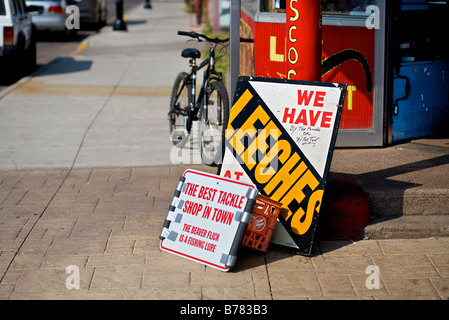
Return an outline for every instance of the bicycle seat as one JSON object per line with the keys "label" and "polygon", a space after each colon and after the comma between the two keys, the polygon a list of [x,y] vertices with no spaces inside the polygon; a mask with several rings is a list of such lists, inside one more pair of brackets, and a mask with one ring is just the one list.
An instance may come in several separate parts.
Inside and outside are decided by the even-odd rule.
{"label": "bicycle seat", "polygon": [[201,55],[200,51],[194,48],[187,48],[182,51],[182,57],[187,58],[200,58]]}

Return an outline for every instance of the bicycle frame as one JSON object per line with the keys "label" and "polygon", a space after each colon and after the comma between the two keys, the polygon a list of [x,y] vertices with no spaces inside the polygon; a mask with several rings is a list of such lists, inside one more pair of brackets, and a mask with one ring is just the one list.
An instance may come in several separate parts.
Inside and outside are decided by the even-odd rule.
{"label": "bicycle frame", "polygon": [[[190,107],[187,114],[180,113],[185,117],[185,127],[190,133],[193,117],[197,115],[200,107],[201,102],[203,102],[203,110],[204,118],[207,119],[207,87],[212,80],[218,81],[222,81],[222,73],[215,70],[215,49],[218,43],[210,43],[209,57],[199,64],[197,66],[195,58],[190,59],[190,65],[191,69],[188,75],[184,80],[177,94],[176,100],[178,100],[182,91],[188,83],[191,83],[192,89],[189,95],[188,99]],[[204,71],[203,82],[197,98],[196,96],[196,86],[197,72],[207,66],[209,67]],[[218,114],[221,116],[220,108]],[[219,119],[220,123],[221,119]]]}
{"label": "bicycle frame", "polygon": [[[230,111],[228,92],[223,82],[222,73],[215,70],[215,59],[220,59],[226,52],[230,38],[211,38],[206,35],[190,31],[177,31],[178,35],[187,36],[199,42],[205,41],[209,42],[209,56],[198,65],[197,60],[201,55],[197,49],[189,48],[183,50],[181,56],[185,58],[190,58],[189,62],[190,70],[186,72],[181,72],[177,75],[170,98],[170,107],[168,115],[171,142],[180,149],[185,146],[191,133],[193,121],[198,121],[198,143],[202,161],[207,164],[218,164],[220,160],[220,147],[222,150],[225,131]],[[197,72],[204,68],[204,77],[197,96]],[[216,58],[215,50],[219,44],[223,47]],[[252,39],[239,38],[244,42],[253,42]]]}

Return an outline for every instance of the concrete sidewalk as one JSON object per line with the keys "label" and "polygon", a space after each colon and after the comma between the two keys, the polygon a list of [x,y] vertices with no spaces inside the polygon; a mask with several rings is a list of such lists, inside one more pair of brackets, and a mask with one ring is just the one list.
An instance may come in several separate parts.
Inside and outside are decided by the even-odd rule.
{"label": "concrete sidewalk", "polygon": [[0,170],[101,167],[159,165],[171,165],[170,156],[171,144],[169,140],[167,115],[171,88],[177,73],[188,69],[188,60],[181,57],[181,51],[188,45],[196,45],[192,42],[186,43],[187,38],[177,36],[177,30],[189,30],[189,17],[184,11],[184,2],[172,0],[154,4],[154,9],[148,11],[140,7],[129,13],[127,22],[128,32],[115,31],[109,26],[89,38],[81,47],[87,49],[74,56],[64,56],[55,60],[31,77],[22,80],[3,95],[0,122]]}
{"label": "concrete sidewalk", "polygon": [[[331,178],[352,178],[369,193],[372,214],[381,219],[367,228],[368,239],[357,241],[316,241],[312,258],[270,250],[265,254],[241,250],[234,272],[224,273],[160,251],[158,237],[179,177],[187,167],[214,173],[218,169],[196,164],[174,165],[170,155],[172,150],[168,135],[167,113],[171,86],[177,73],[187,69],[188,61],[179,56],[184,47],[197,45],[176,35],[176,30],[189,30],[189,16],[183,11],[185,1],[152,2],[153,10],[137,7],[128,13],[128,32],[114,32],[109,25],[88,39],[88,48],[74,56],[61,57],[37,73],[0,93],[0,265],[0,299],[256,299],[447,299],[449,295],[449,159],[448,139],[421,140],[385,148],[335,149],[331,170]],[[74,284],[72,275],[79,269],[80,289],[70,289]],[[373,279],[373,265],[379,269],[379,287]]]}

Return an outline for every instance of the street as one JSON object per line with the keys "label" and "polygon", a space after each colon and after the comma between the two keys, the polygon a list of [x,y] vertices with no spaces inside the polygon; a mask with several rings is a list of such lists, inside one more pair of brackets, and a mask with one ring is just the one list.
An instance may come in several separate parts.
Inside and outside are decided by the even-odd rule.
{"label": "street", "polygon": [[[81,28],[73,37],[67,38],[59,34],[52,32],[38,32],[37,39],[37,70],[38,70],[60,56],[69,55],[77,51],[81,43],[88,37],[98,32],[92,26],[81,26]],[[111,28],[116,18],[116,5],[115,0],[107,0],[107,25],[103,28]],[[125,0],[123,2],[125,15],[128,10],[129,10],[136,6],[141,5],[143,6],[144,0]],[[0,85],[0,91],[8,86]]]}

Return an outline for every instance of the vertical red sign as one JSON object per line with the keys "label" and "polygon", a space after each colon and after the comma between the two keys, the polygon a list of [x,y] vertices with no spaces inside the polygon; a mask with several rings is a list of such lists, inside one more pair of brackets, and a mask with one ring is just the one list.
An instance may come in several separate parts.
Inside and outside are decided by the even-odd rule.
{"label": "vertical red sign", "polygon": [[290,79],[314,81],[321,81],[321,11],[320,2],[316,0],[287,0],[286,12],[287,28],[287,53],[287,78]]}

